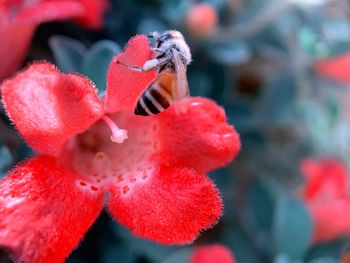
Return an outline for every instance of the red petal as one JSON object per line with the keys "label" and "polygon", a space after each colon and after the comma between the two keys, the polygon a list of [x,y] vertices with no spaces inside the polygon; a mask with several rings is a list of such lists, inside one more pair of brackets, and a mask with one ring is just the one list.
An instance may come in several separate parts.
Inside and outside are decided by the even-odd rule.
{"label": "red petal", "polygon": [[339,199],[332,202],[321,204],[311,204],[309,205],[314,223],[314,232],[313,243],[325,242],[343,236],[350,236],[350,199],[348,198],[346,199]]}
{"label": "red petal", "polygon": [[80,24],[85,26],[91,29],[95,29],[96,30],[102,28],[104,20],[103,21],[104,15],[109,8],[109,2],[106,0],[77,0],[84,6],[85,12],[84,10],[84,15],[79,17],[77,20]]}
{"label": "red petal", "polygon": [[314,65],[315,70],[319,72],[322,75],[333,78],[333,79],[347,83],[350,83],[350,52],[337,57],[330,58],[321,60],[316,62]]}
{"label": "red petal", "polygon": [[29,7],[22,10],[15,18],[14,23],[34,23],[39,24],[45,22],[59,20],[63,20],[83,15],[85,14],[84,6],[77,1],[69,0],[61,0],[51,1],[53,0],[48,1],[42,1]]}
{"label": "red petal", "polygon": [[25,24],[11,24],[6,26],[0,25],[1,44],[0,53],[0,59],[1,63],[0,72],[0,81],[7,77],[19,67],[23,61],[29,47],[29,45],[36,27],[36,25],[32,23]]}
{"label": "red petal", "polygon": [[29,144],[36,150],[43,153],[52,154],[59,152],[60,148],[66,141],[77,133],[83,132],[94,122],[100,118],[104,113],[102,104],[97,96],[95,88],[88,80],[81,76],[69,74],[65,75],[60,73],[53,65],[46,63],[40,63],[32,65],[27,69],[10,80],[6,81],[1,87],[3,102],[10,117],[19,131]]}
{"label": "red petal", "polygon": [[239,136],[232,126],[226,124],[226,116],[224,110],[212,101],[204,98],[190,98],[180,102],[187,105],[187,112],[184,114],[177,114],[174,107],[171,108],[159,115],[159,128],[160,148],[159,153],[160,162],[171,166],[192,167],[202,172],[208,171],[223,166],[232,160],[236,155],[240,148],[240,143]]}
{"label": "red petal", "polygon": [[216,262],[221,263],[235,263],[235,261],[234,257],[232,253],[229,249],[224,246],[219,244],[215,244],[215,245],[206,246],[202,246],[198,248],[194,251],[189,263],[212,263]]}
{"label": "red petal", "polygon": [[110,66],[107,78],[107,89],[105,99],[105,110],[111,113],[127,109],[134,109],[137,101],[150,82],[155,78],[155,70],[147,73],[133,71],[126,68],[125,67],[115,63],[116,60],[128,65],[137,66],[143,66],[144,62],[152,58],[152,54],[148,40],[145,36],[139,35],[131,39],[126,46],[125,51],[114,58]]}
{"label": "red petal", "polygon": [[20,262],[29,262],[33,263],[46,262],[54,263],[63,261],[77,245],[90,226],[98,216],[103,206],[103,199],[100,191],[84,191],[76,186],[77,175],[59,166],[55,158],[42,156],[31,159],[12,171],[0,182],[0,246],[8,248]]}
{"label": "red petal", "polygon": [[347,170],[343,163],[335,159],[327,158],[329,159],[316,160],[306,159],[301,162],[301,169],[305,178],[306,182],[304,189],[304,197],[306,201],[312,202],[319,201],[321,202],[347,196],[348,183]]}
{"label": "red petal", "polygon": [[222,208],[222,203],[217,190],[213,184],[208,178],[189,169],[162,167],[144,174],[143,181],[138,183],[125,181],[126,183],[112,189],[112,196],[109,202],[109,208],[113,216],[122,224],[130,229],[136,236],[148,239],[164,244],[186,244],[191,242],[197,237],[201,230],[207,229],[216,223],[221,214]]}

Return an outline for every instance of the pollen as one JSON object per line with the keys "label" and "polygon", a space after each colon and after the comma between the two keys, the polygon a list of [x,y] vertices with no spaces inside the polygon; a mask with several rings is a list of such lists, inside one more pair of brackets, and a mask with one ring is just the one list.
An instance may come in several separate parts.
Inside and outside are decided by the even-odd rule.
{"label": "pollen", "polygon": [[124,180],[123,175],[118,175],[117,177],[117,181],[120,182]]}
{"label": "pollen", "polygon": [[143,171],[142,177],[141,178],[145,180],[145,178],[146,180],[148,176],[146,171]]}
{"label": "pollen", "polygon": [[131,183],[136,182],[136,178],[132,177],[131,176],[130,181]]}
{"label": "pollen", "polygon": [[90,190],[97,191],[98,191],[98,188],[97,187],[92,185],[90,188],[92,189]]}
{"label": "pollen", "polygon": [[102,161],[107,159],[108,157],[106,153],[104,152],[97,152],[95,155],[95,161]]}
{"label": "pollen", "polygon": [[123,143],[128,137],[127,130],[119,128],[112,119],[105,115],[105,116],[102,117],[102,120],[104,120],[112,132],[111,139],[114,143]]}
{"label": "pollen", "polygon": [[128,191],[129,192],[130,189],[129,188],[126,184],[123,188],[123,192],[125,195]]}

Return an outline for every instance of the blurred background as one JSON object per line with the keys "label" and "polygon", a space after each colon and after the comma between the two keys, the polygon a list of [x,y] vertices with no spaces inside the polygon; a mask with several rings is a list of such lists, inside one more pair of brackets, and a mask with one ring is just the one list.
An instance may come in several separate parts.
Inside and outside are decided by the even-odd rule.
{"label": "blurred background", "polygon": [[[104,94],[106,74],[111,58],[120,51],[129,38],[136,34],[177,29],[183,33],[192,51],[193,62],[188,69],[188,78],[192,96],[208,96],[225,108],[229,121],[237,130],[241,137],[242,149],[238,157],[228,166],[209,174],[222,192],[225,206],[224,215],[214,228],[204,232],[193,245],[185,247],[162,246],[133,237],[131,233],[117,224],[104,212],[90,230],[80,245],[67,260],[71,263],[111,262],[136,263],[184,263],[188,261],[193,249],[199,245],[219,243],[231,249],[237,263],[322,263],[345,262],[350,241],[350,196],[348,192],[348,168],[350,160],[350,3],[346,0],[209,0],[205,1],[177,0],[109,0],[108,5],[100,15],[101,23],[93,26],[68,20],[36,24],[21,53],[16,59],[16,68],[2,72],[2,79],[9,77],[32,60],[47,60],[53,62],[64,72],[75,71],[87,75],[96,83],[100,94]],[[2,109],[0,122],[0,173],[2,177],[15,164],[33,154],[17,134]],[[0,28],[0,58],[6,63],[0,67],[6,68],[7,56],[4,43],[13,37],[5,28]],[[95,9],[90,9],[91,15],[98,15]],[[344,180],[336,179],[343,176]]]}

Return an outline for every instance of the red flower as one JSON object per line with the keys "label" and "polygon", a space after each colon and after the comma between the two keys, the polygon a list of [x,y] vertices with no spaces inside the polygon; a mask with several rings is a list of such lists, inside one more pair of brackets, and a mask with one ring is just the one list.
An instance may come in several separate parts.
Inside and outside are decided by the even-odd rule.
{"label": "red flower", "polygon": [[197,3],[191,8],[186,16],[186,24],[188,31],[196,37],[206,37],[210,36],[213,32],[218,21],[218,16],[217,12],[214,7],[209,4],[203,3]]}
{"label": "red flower", "polygon": [[[232,126],[227,125],[224,111],[213,102],[203,98],[189,98],[179,102],[188,105],[187,113],[177,113],[173,107],[155,116],[141,117],[133,115],[134,106],[147,85],[155,77],[155,72],[144,73],[134,72],[112,62],[108,75],[107,91],[104,103],[97,97],[93,84],[81,75],[59,73],[53,65],[38,62],[2,85],[3,102],[11,119],[28,144],[40,154],[18,166],[4,178],[0,185],[0,245],[8,248],[23,262],[60,262],[70,253],[99,214],[105,203],[113,217],[137,236],[165,244],[186,244],[192,242],[200,232],[216,223],[222,212],[222,202],[217,189],[204,173],[228,163],[237,153],[240,147],[238,135]],[[116,57],[121,62],[134,65],[141,65],[152,56],[147,37],[139,36],[131,40],[125,52]],[[115,122],[128,131],[120,130]]]}
{"label": "red flower", "polygon": [[301,169],[305,178],[305,185],[303,191],[303,197],[311,212],[314,223],[314,235],[313,239],[314,243],[328,241],[342,235],[350,235],[350,196],[348,192],[348,179],[347,170],[344,164],[337,160],[328,158],[330,159],[314,160],[308,159],[301,161]]}
{"label": "red flower", "polygon": [[[88,28],[95,30],[102,28],[103,24],[103,17],[106,12],[109,8],[109,1],[107,0],[74,0],[76,1],[84,7],[84,14],[77,17],[76,21],[82,25]],[[47,1],[55,1],[53,0],[44,0]]]}
{"label": "red flower", "polygon": [[191,258],[190,259],[189,263],[212,263],[216,262],[221,263],[234,263],[236,262],[232,253],[229,249],[224,246],[219,244],[214,244],[216,245],[202,246],[196,249],[193,253]]}
{"label": "red flower", "polygon": [[320,73],[320,74],[334,79],[342,82],[349,83],[350,83],[350,52],[337,57],[330,58],[317,61],[314,65],[315,70]]}
{"label": "red flower", "polygon": [[107,0],[25,0],[4,0],[0,2],[0,32],[1,38],[0,59],[2,64],[0,68],[0,81],[17,69],[23,61],[28,49],[33,35],[38,25],[42,23],[57,20],[63,20],[71,18],[75,18],[83,25],[93,29],[101,28],[103,15],[107,8]]}

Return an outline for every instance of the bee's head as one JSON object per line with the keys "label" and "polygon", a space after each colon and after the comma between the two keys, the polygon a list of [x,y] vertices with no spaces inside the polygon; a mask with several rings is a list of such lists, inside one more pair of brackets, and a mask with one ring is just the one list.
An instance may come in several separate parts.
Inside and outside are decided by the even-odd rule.
{"label": "bee's head", "polygon": [[159,40],[162,42],[164,42],[171,39],[176,39],[184,41],[184,37],[183,36],[179,31],[173,30],[170,30],[163,32],[161,35]]}
{"label": "bee's head", "polygon": [[170,49],[175,48],[180,54],[181,59],[183,63],[187,65],[191,62],[191,55],[190,50],[184,39],[183,34],[176,30],[170,30],[163,32],[160,36],[158,40],[157,47],[163,46],[166,50],[172,50]]}
{"label": "bee's head", "polygon": [[167,31],[165,32],[171,36],[171,38],[176,39],[183,40],[184,42],[184,38],[182,34],[183,33],[178,32],[180,31],[173,30],[169,30],[171,31]]}

